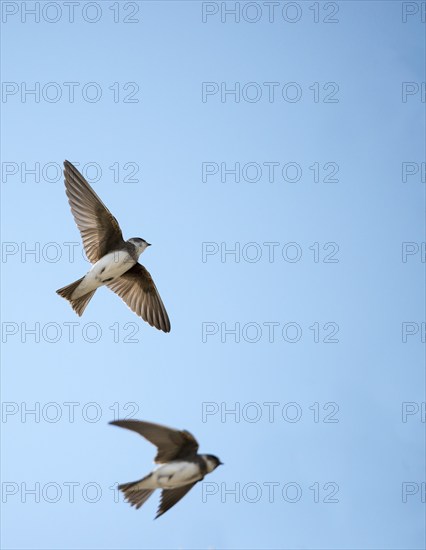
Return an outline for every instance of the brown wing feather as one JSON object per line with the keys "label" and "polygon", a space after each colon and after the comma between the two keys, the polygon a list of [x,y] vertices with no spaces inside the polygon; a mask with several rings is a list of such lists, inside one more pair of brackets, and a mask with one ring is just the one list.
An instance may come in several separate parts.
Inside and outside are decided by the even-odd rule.
{"label": "brown wing feather", "polygon": [[134,266],[120,277],[107,284],[109,288],[124,300],[131,310],[141,317],[152,326],[167,333],[171,329],[169,317],[153,280],[149,272],[141,264],[137,263]]}
{"label": "brown wing feather", "polygon": [[73,165],[69,162],[65,160],[64,165],[65,185],[66,191],[73,216],[80,232],[86,254],[90,262],[95,263],[108,252],[121,247],[124,243],[121,229],[116,219],[107,208],[91,187],[87,181]]}
{"label": "brown wing feather", "polygon": [[186,430],[180,431],[157,424],[148,422],[133,420],[118,420],[110,422],[111,424],[137,432],[157,447],[158,451],[154,461],[157,463],[163,463],[177,459],[181,459],[194,454],[198,451],[199,445],[195,437]]}
{"label": "brown wing feather", "polygon": [[194,483],[187,485],[174,489],[163,489],[161,496],[161,501],[155,519],[159,517],[171,508],[189,492],[195,484]]}

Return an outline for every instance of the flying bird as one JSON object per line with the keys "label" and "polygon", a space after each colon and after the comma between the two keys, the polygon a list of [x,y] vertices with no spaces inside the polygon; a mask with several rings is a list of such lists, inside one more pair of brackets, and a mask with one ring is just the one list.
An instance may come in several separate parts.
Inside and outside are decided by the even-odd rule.
{"label": "flying bird", "polygon": [[93,265],[85,276],[70,284],[56,291],[61,296],[68,300],[76,313],[81,316],[98,287],[105,285],[123,299],[130,309],[152,326],[165,332],[170,332],[170,323],[168,315],[150,273],[138,261],[139,256],[150,244],[143,239],[136,237],[125,241],[118,222],[77,169],[70,162],[64,161],[64,170],[66,191],[73,216],[80,232],[87,257]]}
{"label": "flying bird", "polygon": [[124,428],[137,432],[156,446],[158,451],[154,462],[160,465],[146,476],[140,480],[119,485],[118,487],[124,494],[127,501],[138,510],[157,488],[162,489],[161,500],[155,519],[162,515],[186,495],[195,484],[223,463],[215,456],[208,454],[197,454],[199,444],[192,434],[185,430],[180,431],[161,425],[143,421],[131,420],[117,420],[109,423]]}

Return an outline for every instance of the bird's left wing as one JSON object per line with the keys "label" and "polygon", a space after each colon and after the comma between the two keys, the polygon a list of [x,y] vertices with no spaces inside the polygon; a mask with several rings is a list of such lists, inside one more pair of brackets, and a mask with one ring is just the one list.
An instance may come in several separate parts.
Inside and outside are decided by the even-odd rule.
{"label": "bird's left wing", "polygon": [[104,204],[82,175],[69,161],[64,161],[64,167],[65,183],[66,191],[73,216],[81,234],[85,251],[90,262],[94,263],[108,252],[122,246],[124,242],[120,227],[116,219]]}
{"label": "bird's left wing", "polygon": [[152,326],[167,333],[171,330],[170,321],[167,312],[152,278],[149,272],[141,264],[137,263],[121,276],[106,285],[125,301],[131,310],[141,317]]}
{"label": "bird's left wing", "polygon": [[186,430],[178,430],[154,423],[130,419],[128,420],[116,420],[109,423],[138,433],[157,447],[158,452],[155,458],[155,463],[164,463],[171,460],[184,459],[188,456],[196,454],[199,446],[197,441],[193,435]]}
{"label": "bird's left wing", "polygon": [[159,517],[167,511],[172,507],[188,493],[197,482],[174,489],[162,489],[161,500],[155,519]]}

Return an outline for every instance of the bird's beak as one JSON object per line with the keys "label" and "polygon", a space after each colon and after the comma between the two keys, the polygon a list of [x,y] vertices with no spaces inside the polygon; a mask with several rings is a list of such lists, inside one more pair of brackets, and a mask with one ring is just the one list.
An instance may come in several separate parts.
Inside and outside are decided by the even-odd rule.
{"label": "bird's beak", "polygon": [[151,243],[147,243],[146,242],[147,246],[151,246]]}
{"label": "bird's beak", "polygon": [[219,465],[224,465],[224,463],[219,461]]}

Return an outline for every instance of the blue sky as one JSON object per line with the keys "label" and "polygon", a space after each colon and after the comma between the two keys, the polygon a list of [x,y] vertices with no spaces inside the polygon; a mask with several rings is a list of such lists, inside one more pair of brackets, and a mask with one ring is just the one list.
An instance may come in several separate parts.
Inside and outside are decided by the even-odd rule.
{"label": "blue sky", "polygon": [[[424,211],[424,25],[420,2],[280,2],[275,7],[263,2],[106,2],[77,2],[73,14],[61,3],[2,2],[2,546],[8,549],[247,549],[421,549],[425,544]],[[171,318],[172,332],[166,335],[148,326],[107,289],[99,289],[81,319],[54,291],[82,276],[89,269],[65,195],[61,169],[64,158],[76,163],[121,224],[125,237],[140,236],[153,244],[140,259],[153,276]],[[108,425],[109,420],[126,415],[193,431],[203,452],[217,454],[225,464],[196,486],[176,507],[154,523],[158,494],[136,512],[115,491],[116,484],[138,479],[150,470],[155,448],[134,434]]]}

